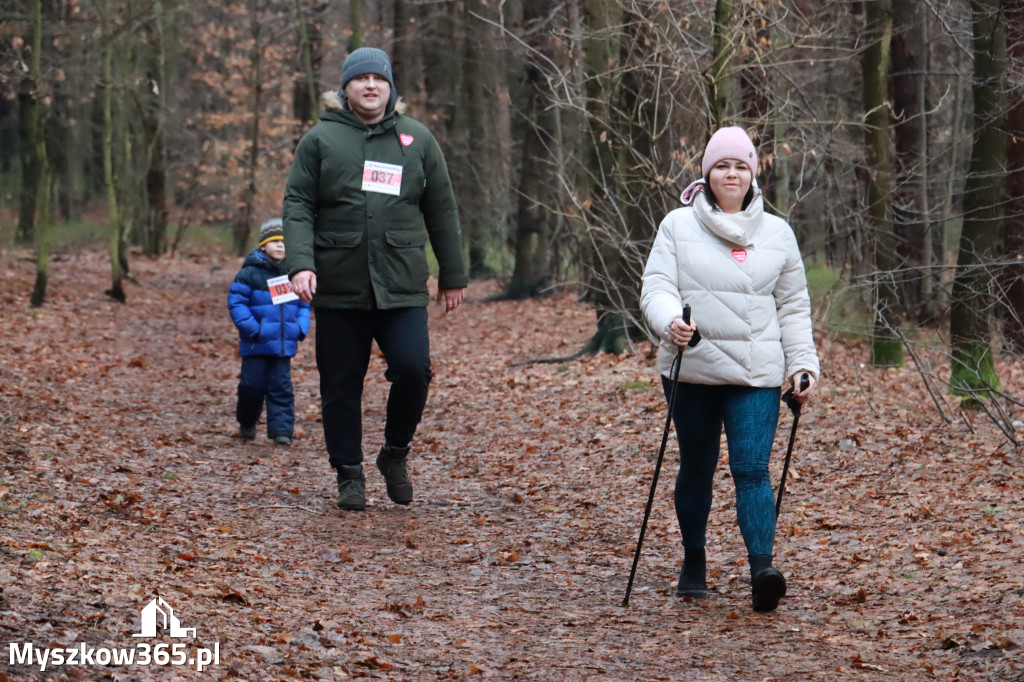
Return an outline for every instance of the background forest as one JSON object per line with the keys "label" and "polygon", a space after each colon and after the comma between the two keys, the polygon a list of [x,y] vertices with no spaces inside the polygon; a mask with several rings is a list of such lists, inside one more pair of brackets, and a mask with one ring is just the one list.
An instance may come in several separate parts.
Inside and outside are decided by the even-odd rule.
{"label": "background forest", "polygon": [[[1019,0],[342,0],[0,0],[0,358],[0,634],[7,645],[123,647],[137,640],[140,607],[160,594],[197,633],[188,648],[221,646],[223,664],[206,672],[169,666],[40,669],[0,652],[0,679],[225,679],[848,680],[1024,680],[1024,655],[1024,466],[1024,3]],[[430,308],[433,384],[414,459],[417,504],[390,506],[372,466],[368,512],[347,516],[334,507],[334,479],[325,460],[313,343],[303,343],[294,363],[297,439],[288,447],[239,440],[232,406],[237,392],[237,335],[224,310],[226,290],[261,221],[278,213],[294,146],[318,116],[320,95],[337,87],[345,54],[365,44],[391,53],[399,93],[442,143],[455,184],[474,281],[465,308],[448,317]],[[674,598],[681,554],[669,482],[677,460],[671,450],[647,531],[630,608],[621,608],[666,412],[649,337],[637,310],[641,271],[658,225],[696,174],[708,134],[721,125],[742,125],[760,149],[760,184],[770,209],[791,221],[805,256],[823,372],[822,388],[802,417],[775,542],[791,590],[777,613],[753,615],[729,473],[717,475],[709,558],[712,599]],[[388,383],[367,381],[364,421],[383,426]],[[773,452],[782,454],[793,421],[784,413]],[[384,358],[374,353],[370,376],[384,375]],[[781,455],[772,457],[772,481],[780,481]]]}
{"label": "background forest", "polygon": [[392,55],[398,93],[441,140],[456,186],[473,277],[499,277],[504,298],[535,297],[570,286],[596,310],[595,334],[583,350],[620,352],[646,334],[636,307],[640,273],[658,224],[696,173],[705,140],[720,125],[740,125],[749,131],[760,151],[759,181],[770,209],[792,222],[807,260],[812,283],[820,291],[817,328],[870,336],[874,364],[899,365],[922,344],[946,348],[950,375],[917,363],[930,390],[983,398],[999,394],[992,353],[1024,350],[1024,6],[1008,0],[753,1],[515,0],[240,0],[210,4],[170,0],[0,0],[0,245],[34,245],[38,262],[33,304],[43,305],[51,246],[100,237],[109,245],[112,284],[108,294],[124,302],[132,256],[163,256],[198,233],[218,237],[209,246],[244,253],[263,218],[279,214],[284,181],[296,142],[317,119],[319,94],[337,88],[344,55],[360,45],[380,46]]}

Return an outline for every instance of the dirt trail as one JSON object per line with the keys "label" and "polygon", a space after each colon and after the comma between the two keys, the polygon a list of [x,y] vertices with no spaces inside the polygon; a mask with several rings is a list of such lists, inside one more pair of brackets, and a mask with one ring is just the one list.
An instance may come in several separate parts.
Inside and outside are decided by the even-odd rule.
{"label": "dirt trail", "polygon": [[[720,465],[708,547],[713,597],[697,602],[672,596],[681,556],[671,497],[676,448],[670,447],[630,607],[620,607],[664,418],[664,404],[647,351],[621,357],[598,356],[560,364],[530,364],[527,359],[571,354],[592,332],[593,314],[568,295],[543,301],[482,303],[495,284],[473,285],[468,304],[447,318],[431,307],[434,384],[413,456],[416,501],[406,509],[389,503],[371,457],[380,444],[386,386],[380,357],[372,361],[364,399],[369,507],[363,514],[334,508],[334,479],[324,456],[312,342],[303,343],[293,366],[299,438],[289,447],[239,441],[232,413],[239,360],[224,297],[240,260],[205,257],[134,261],[126,307],[105,299],[106,257],[93,251],[62,254],[53,264],[49,302],[39,311],[27,307],[34,267],[26,252],[0,253],[0,443],[0,679],[317,679],[760,680],[1024,679],[1023,451],[1010,447],[984,416],[947,426],[938,418],[914,370],[864,370],[865,348],[822,338],[823,393],[804,414],[776,545],[777,563],[789,577],[790,594],[773,614],[753,614],[727,467]],[[45,647],[134,647],[142,608],[158,593],[197,635],[187,649],[219,647],[220,662],[202,673],[182,666],[59,666],[47,671],[9,661],[10,642]],[[1024,396],[1022,369],[1002,361],[1007,391]],[[790,421],[783,416],[772,470],[777,482]]]}

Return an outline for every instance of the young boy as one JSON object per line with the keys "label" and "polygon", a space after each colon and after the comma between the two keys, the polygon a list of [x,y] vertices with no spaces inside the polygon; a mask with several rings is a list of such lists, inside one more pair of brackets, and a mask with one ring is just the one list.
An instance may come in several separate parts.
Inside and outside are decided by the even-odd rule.
{"label": "young boy", "polygon": [[265,397],[267,406],[267,436],[277,444],[286,445],[292,441],[294,422],[294,397],[290,374],[290,359],[296,354],[298,343],[306,337],[310,324],[310,305],[295,298],[275,305],[268,284],[269,279],[287,274],[284,265],[285,253],[282,219],[273,217],[261,226],[258,246],[250,252],[230,288],[228,296],[229,311],[240,336],[239,351],[242,359],[236,413],[242,439],[251,440],[256,437],[256,425],[261,413]]}

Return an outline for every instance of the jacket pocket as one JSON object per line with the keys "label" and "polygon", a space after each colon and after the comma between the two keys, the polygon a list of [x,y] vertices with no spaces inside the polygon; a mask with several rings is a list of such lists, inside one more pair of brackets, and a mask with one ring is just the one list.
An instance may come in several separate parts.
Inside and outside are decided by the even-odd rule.
{"label": "jacket pocket", "polygon": [[427,235],[422,232],[389,232],[385,235],[388,247],[384,275],[391,284],[391,290],[397,293],[422,293],[427,291],[426,285],[429,272],[425,249]]}
{"label": "jacket pocket", "polygon": [[341,294],[352,294],[364,291],[368,276],[366,261],[366,251],[363,232],[328,232],[314,234],[314,259],[317,272],[318,294],[336,295]]}

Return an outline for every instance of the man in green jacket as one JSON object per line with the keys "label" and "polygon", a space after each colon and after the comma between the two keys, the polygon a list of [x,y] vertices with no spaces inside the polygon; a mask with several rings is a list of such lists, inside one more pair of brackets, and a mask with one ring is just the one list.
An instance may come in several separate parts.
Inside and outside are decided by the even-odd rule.
{"label": "man in green jacket", "polygon": [[320,380],[323,426],[330,464],[337,470],[340,509],[365,510],[365,481],[362,468],[362,391],[373,339],[384,354],[391,387],[387,403],[385,441],[376,459],[392,502],[409,505],[413,493],[406,462],[410,444],[423,413],[431,377],[426,307],[430,299],[427,287],[428,269],[425,247],[428,236],[439,265],[438,299],[449,313],[461,304],[467,283],[458,214],[446,164],[436,140],[424,125],[395,111],[396,97],[390,59],[378,48],[358,48],[345,60],[338,97],[325,97],[327,108],[320,121],[300,141],[290,170],[284,200],[284,228],[288,268],[295,294],[314,306],[316,323],[316,357]]}

